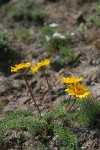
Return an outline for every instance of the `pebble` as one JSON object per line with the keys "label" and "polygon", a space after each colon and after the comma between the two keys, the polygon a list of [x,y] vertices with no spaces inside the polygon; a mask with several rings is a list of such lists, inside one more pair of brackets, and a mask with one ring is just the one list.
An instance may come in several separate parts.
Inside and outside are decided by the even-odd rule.
{"label": "pebble", "polygon": [[17,109],[17,105],[13,102],[9,102],[8,105],[5,106],[3,110],[4,111],[2,112],[7,114],[12,112],[16,110]]}
{"label": "pebble", "polygon": [[18,98],[17,102],[21,104],[26,104],[29,100],[30,102],[30,97],[29,97],[25,96],[27,97],[22,97]]}

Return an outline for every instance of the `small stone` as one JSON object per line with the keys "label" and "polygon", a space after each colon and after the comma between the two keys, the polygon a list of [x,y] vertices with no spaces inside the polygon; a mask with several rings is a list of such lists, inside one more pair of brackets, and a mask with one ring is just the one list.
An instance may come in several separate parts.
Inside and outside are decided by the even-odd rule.
{"label": "small stone", "polygon": [[41,88],[40,84],[37,84],[35,88],[34,87],[34,92],[37,93],[41,90]]}
{"label": "small stone", "polygon": [[100,84],[98,83],[94,83],[96,84],[91,87],[90,88],[91,93],[95,96],[100,97]]}
{"label": "small stone", "polygon": [[26,96],[27,97],[21,97],[16,101],[21,104],[26,104],[29,100],[30,102],[30,98]]}
{"label": "small stone", "polygon": [[65,69],[61,69],[59,72],[59,75],[63,75],[61,74],[65,73]]}
{"label": "small stone", "polygon": [[14,102],[8,102],[10,103],[6,106],[4,108],[3,112],[8,114],[9,113],[13,112],[13,110],[14,112],[16,108],[17,110],[17,104],[16,106]]}
{"label": "small stone", "polygon": [[29,110],[29,108],[27,106],[23,105],[22,105],[15,110]]}
{"label": "small stone", "polygon": [[100,49],[100,39],[93,42],[93,43],[96,49]]}
{"label": "small stone", "polygon": [[37,83],[37,80],[35,78],[33,81],[32,79],[31,85],[30,83],[31,88],[35,88]]}

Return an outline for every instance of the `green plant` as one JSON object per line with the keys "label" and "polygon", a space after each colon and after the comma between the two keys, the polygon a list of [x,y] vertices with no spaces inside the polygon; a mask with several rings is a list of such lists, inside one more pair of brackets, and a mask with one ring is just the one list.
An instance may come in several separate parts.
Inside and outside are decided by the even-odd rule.
{"label": "green plant", "polygon": [[[35,135],[34,134],[35,131],[33,130],[29,130],[33,128],[31,127],[35,125],[34,124],[33,120],[28,118],[30,116],[32,116],[34,119],[34,115],[33,113],[29,111],[28,111],[21,110],[17,111],[9,115],[2,120],[1,119],[0,126],[0,140],[2,145],[3,139],[4,137],[6,132],[10,129],[14,130],[18,129],[16,130],[20,129],[18,130],[28,130],[31,135]],[[36,114],[35,117],[37,116]]]}
{"label": "green plant", "polygon": [[66,105],[69,105],[69,101],[67,100],[64,101],[59,104],[52,110],[51,115],[52,117],[55,122],[62,118],[66,120],[67,119],[74,119],[75,115],[75,113],[66,113]]}
{"label": "green plant", "polygon": [[[45,37],[42,39],[45,39],[46,46],[45,49],[48,50],[50,49],[56,51],[54,52],[59,52],[61,47],[67,46],[71,41],[72,40],[72,36],[68,35],[66,35],[66,36],[58,32],[56,32],[56,28],[54,33],[54,29],[52,29],[50,30],[49,31],[47,35],[46,34],[42,35]],[[49,33],[50,31],[50,35]],[[47,38],[48,36],[48,40]]]}
{"label": "green plant", "polygon": [[80,34],[84,40],[85,37],[85,33],[87,32],[86,27],[82,24],[80,24],[76,29]]}
{"label": "green plant", "polygon": [[98,4],[97,4],[95,8],[97,15],[100,15],[100,3]]}
{"label": "green plant", "polygon": [[47,25],[43,27],[39,38],[40,38],[40,39],[44,44],[47,43],[47,44],[53,46],[51,47],[55,49],[55,51],[58,51],[60,46],[64,46],[71,42],[72,42],[73,38],[72,39],[72,35],[69,34],[65,35],[59,30],[57,26],[55,27],[50,26]]}
{"label": "green plant", "polygon": [[29,132],[33,140],[34,137],[39,135],[40,137],[44,137],[48,134],[50,133],[52,126],[50,126],[50,122],[48,125],[48,121],[47,117],[41,118],[40,118],[38,114],[35,114],[29,111],[22,110],[18,110],[20,111],[17,111],[9,115],[2,120],[0,122],[0,137],[1,145],[2,145],[5,134],[5,133],[11,129],[17,130],[21,131],[20,130],[24,131],[24,130]]}
{"label": "green plant", "polygon": [[84,15],[84,19],[88,22],[90,22],[94,21],[94,16],[92,15]]}
{"label": "green plant", "polygon": [[42,8],[42,4],[39,2],[34,1],[34,3],[32,0],[28,1],[30,0],[22,0],[21,2],[17,2],[11,6],[11,7],[7,9],[7,13],[4,14],[8,16],[6,17],[10,20],[12,19],[16,21],[24,20],[31,21],[35,21],[36,23],[43,24],[44,22],[45,16],[46,18],[46,13],[44,12]]}
{"label": "green plant", "polygon": [[4,14],[8,16],[7,17],[10,21],[10,19],[14,19],[16,21],[26,18],[27,14],[27,10],[26,6],[24,2],[20,2],[22,3],[17,3],[13,4],[10,8],[7,9],[7,13]]}
{"label": "green plant", "polygon": [[1,64],[4,63],[8,63],[8,65],[12,62],[13,62],[16,57],[16,55],[18,55],[14,48],[13,48],[11,43],[6,34],[7,33],[5,33],[2,31],[0,31],[0,60]]}
{"label": "green plant", "polygon": [[[45,137],[51,136],[51,138],[54,134],[59,136],[59,138],[62,142],[62,147],[66,141],[69,147],[73,147],[77,144],[76,139],[74,134],[71,130],[70,132],[70,127],[71,126],[67,127],[66,126],[62,128],[62,126],[57,126],[58,122],[63,119],[70,118],[70,119],[74,118],[74,115],[69,113],[66,113],[65,108],[66,104],[67,103],[63,102],[53,109],[54,110],[50,112],[46,112],[41,118],[37,113],[34,113],[30,111],[23,110],[19,110],[15,112],[10,114],[0,121],[0,135],[1,147],[3,143],[4,144],[5,141],[4,140],[5,135],[9,130],[13,130],[22,131],[23,134],[23,131],[26,131],[30,133],[32,141],[35,137],[38,137],[38,141],[40,141],[37,146],[37,147],[42,148],[40,149],[46,148],[45,143],[43,143],[43,139],[48,139]],[[41,140],[42,138],[42,142]]]}
{"label": "green plant", "polygon": [[84,15],[84,20],[85,18],[86,22],[94,22],[99,28],[100,24],[100,4],[96,5],[95,8],[96,14],[92,15],[88,14],[90,15]]}
{"label": "green plant", "polygon": [[45,50],[49,51],[53,53],[57,53],[60,57],[59,58],[59,63],[61,66],[65,66],[63,65],[74,63],[75,59],[76,61],[76,56],[74,52],[69,48],[68,49],[68,44],[69,46],[72,41],[73,43],[73,37],[69,34],[65,35],[61,34],[57,27],[54,27],[46,26],[42,28],[42,33],[41,31],[40,39],[43,43],[45,47]]}
{"label": "green plant", "polygon": [[24,40],[28,40],[29,36],[30,38],[30,33],[28,29],[22,27],[20,28],[16,31],[16,32],[18,36],[19,36]]}
{"label": "green plant", "polygon": [[42,25],[44,22],[46,16],[47,16],[43,9],[42,9],[41,5],[35,5],[30,12],[30,19],[31,17],[33,21],[34,20],[37,24],[38,23]]}
{"label": "green plant", "polygon": [[85,18],[84,19],[88,22],[94,22],[99,28],[100,24],[100,20],[99,16],[87,15],[83,17]]}
{"label": "green plant", "polygon": [[59,62],[62,66],[67,64],[71,64],[74,63],[75,59],[76,61],[76,56],[74,52],[75,51],[73,51],[69,48],[65,47],[61,47],[60,50],[60,57],[61,55]]}
{"label": "green plant", "polygon": [[49,40],[52,36],[55,31],[57,31],[57,28],[54,28],[46,25],[46,26],[43,27],[41,31],[41,33],[39,37],[40,41],[42,41],[44,43],[48,41],[49,41]]}
{"label": "green plant", "polygon": [[39,141],[38,142],[37,144],[38,150],[47,150],[47,149],[44,144]]}
{"label": "green plant", "polygon": [[95,128],[95,127],[100,129],[100,116],[99,118],[100,114],[100,102],[98,101],[94,98],[88,98],[87,100],[83,100],[81,104],[80,111],[78,113],[78,119],[81,124],[89,126],[93,128]]}
{"label": "green plant", "polygon": [[73,132],[72,131],[71,132],[69,128],[61,126],[56,126],[55,131],[56,135],[58,135],[58,137],[62,142],[66,147],[67,145],[67,149],[76,148],[77,148],[77,140]]}
{"label": "green plant", "polygon": [[52,37],[49,42],[50,45],[51,43],[52,49],[53,49],[58,52],[59,50],[60,52],[60,47],[66,45],[66,40],[64,38],[56,37]]}
{"label": "green plant", "polygon": [[94,20],[95,24],[99,27],[100,27],[100,17],[95,17]]}

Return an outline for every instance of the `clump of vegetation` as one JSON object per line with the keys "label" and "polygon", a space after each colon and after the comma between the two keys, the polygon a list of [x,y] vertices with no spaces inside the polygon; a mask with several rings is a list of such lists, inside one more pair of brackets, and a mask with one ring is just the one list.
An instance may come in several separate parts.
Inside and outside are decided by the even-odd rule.
{"label": "clump of vegetation", "polygon": [[95,8],[96,13],[97,14],[93,15],[88,14],[90,15],[85,15],[84,18],[87,22],[94,22],[97,26],[98,28],[100,25],[100,4],[97,4]]}
{"label": "clump of vegetation", "polygon": [[22,56],[21,52],[17,51],[12,44],[9,38],[8,37],[8,36],[5,32],[1,31],[0,32],[0,62],[1,66],[0,64],[0,69],[5,75],[9,75],[10,71],[9,65],[10,66],[12,64],[19,62],[21,60]]}
{"label": "clump of vegetation", "polygon": [[[64,118],[64,117],[68,119],[68,114],[70,118],[70,114],[66,113],[63,114],[61,111],[62,109],[65,110],[65,104],[63,103],[64,104],[59,104],[59,106],[52,111],[54,112],[48,112],[41,117],[37,114],[29,111],[21,110],[15,112],[7,116],[2,120],[1,119],[0,126],[0,142],[1,146],[6,146],[4,142],[5,142],[4,139],[6,133],[10,130],[15,130],[20,131],[21,129],[22,133],[25,131],[26,131],[31,135],[31,139],[34,139],[33,142],[37,136],[39,144],[36,146],[42,145],[39,147],[46,147],[45,142],[42,141],[45,140],[47,136],[55,136],[57,135],[62,144],[61,145],[65,147],[67,146],[69,148],[70,146],[73,150],[76,145],[76,149],[78,148],[77,144],[77,140],[74,134],[70,129],[69,127],[63,127],[63,125],[57,125],[57,122],[59,122],[59,120]],[[59,110],[58,108],[60,108],[60,112]],[[54,113],[55,112],[57,113]]]}
{"label": "clump of vegetation", "polygon": [[95,8],[97,15],[100,15],[100,4],[97,4]]}
{"label": "clump of vegetation", "polygon": [[81,124],[92,128],[96,128],[100,129],[100,102],[95,99],[97,98],[88,98],[87,100],[83,100],[81,104],[81,108],[79,114],[78,115],[78,119]]}
{"label": "clump of vegetation", "polygon": [[67,146],[67,149],[71,149],[74,150],[74,149],[78,150],[77,144],[77,140],[74,134],[68,127],[60,126],[56,126],[55,131],[55,132],[60,140],[62,141],[61,148],[63,144]]}
{"label": "clump of vegetation", "polygon": [[62,47],[60,49],[60,57],[61,55],[59,62],[61,65],[66,64],[73,64],[76,59],[76,54],[75,56],[74,50],[73,52],[70,48]]}
{"label": "clump of vegetation", "polygon": [[13,47],[9,39],[10,38],[8,38],[6,33],[2,31],[0,31],[0,60],[1,66],[6,63],[8,66],[15,61],[15,57],[16,59],[18,55],[18,53],[15,49],[14,47],[13,49]]}
{"label": "clump of vegetation", "polygon": [[19,28],[16,32],[16,34],[24,40],[25,40],[25,41],[29,39],[30,35],[30,34],[29,30],[23,27]]}
{"label": "clump of vegetation", "polygon": [[[58,28],[54,28],[47,25],[43,27],[39,38],[40,38],[41,41],[44,42],[47,40],[48,42],[49,38],[51,38],[53,33],[58,31]],[[47,39],[47,37],[48,37],[48,38]]]}
{"label": "clump of vegetation", "polygon": [[38,2],[38,4],[36,1],[32,2],[34,1],[24,0],[23,2],[23,0],[20,2],[18,2],[14,4],[10,7],[7,9],[7,13],[4,15],[7,15],[7,17],[9,20],[13,19],[15,21],[25,20],[29,21],[33,21],[40,24],[40,25],[44,23],[44,20],[46,16],[46,14],[43,9],[41,3]]}
{"label": "clump of vegetation", "polygon": [[[72,130],[72,127],[74,127],[74,123],[76,123],[78,124],[80,117],[80,123],[90,127],[100,128],[100,127],[98,123],[97,125],[97,120],[99,124],[99,122],[100,108],[100,103],[90,98],[89,100],[78,101],[77,105],[80,107],[80,110],[76,110],[72,112],[71,113],[66,111],[66,109],[67,101],[64,101],[57,105],[52,111],[48,112],[45,113],[42,117],[36,113],[34,113],[30,111],[23,110],[19,110],[15,112],[10,114],[0,121],[0,140],[1,148],[3,145],[3,148],[6,147],[5,142],[5,137],[6,133],[10,130],[16,130],[17,132],[22,131],[22,135],[26,130],[30,135],[32,137],[30,137],[33,142],[35,141],[35,137],[38,141],[37,146],[37,148],[41,149],[42,148],[47,148],[46,143],[43,141],[47,140],[48,135],[49,136],[52,137],[56,136],[58,138],[59,142],[59,146],[64,148],[75,150],[79,150],[78,143],[76,136]],[[48,141],[49,143],[49,138]],[[22,145],[24,144],[23,142]]]}
{"label": "clump of vegetation", "polygon": [[32,11],[30,13],[30,19],[31,17],[33,21],[42,25],[44,24],[44,21],[47,15],[45,11],[44,13],[44,11],[41,6],[42,5],[35,5],[32,9]]}
{"label": "clump of vegetation", "polygon": [[26,6],[23,2],[25,1],[20,2],[22,3],[17,3],[13,4],[10,8],[9,7],[6,14],[5,12],[5,14],[9,20],[11,19],[15,19],[13,20],[17,21],[25,18],[27,13]]}
{"label": "clump of vegetation", "polygon": [[74,54],[73,49],[72,51],[70,47],[69,49],[70,44],[73,42],[73,37],[69,34],[65,35],[61,33],[58,29],[59,28],[48,26],[44,26],[46,27],[43,27],[40,37],[40,40],[44,43],[45,49],[46,50],[53,53],[53,54],[57,53],[60,57],[59,61],[60,65],[63,65],[61,66],[72,63],[75,61],[76,57],[75,52]]}
{"label": "clump of vegetation", "polygon": [[[51,23],[51,26],[44,26],[42,29],[40,37],[40,40],[45,44],[46,41],[46,44],[51,45],[52,49],[56,50],[54,51],[59,51],[60,47],[62,46],[66,46],[72,42],[73,41],[73,37],[69,34],[65,35],[62,33],[61,32],[57,27],[53,27]],[[49,46],[48,47],[49,49]]]}

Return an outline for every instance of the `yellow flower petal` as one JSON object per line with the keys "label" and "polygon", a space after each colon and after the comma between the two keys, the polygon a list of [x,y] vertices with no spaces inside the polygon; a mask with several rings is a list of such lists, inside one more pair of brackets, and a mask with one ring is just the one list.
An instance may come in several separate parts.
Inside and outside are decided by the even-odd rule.
{"label": "yellow flower petal", "polygon": [[83,85],[79,84],[70,84],[69,86],[65,91],[69,93],[69,95],[70,95],[80,98],[84,98],[88,96],[89,94],[90,96],[90,93],[87,88]]}
{"label": "yellow flower petal", "polygon": [[12,67],[11,65],[11,72],[17,72],[23,69],[29,68],[31,66],[31,62],[26,62],[28,63],[21,63],[17,65],[14,66],[16,67]]}
{"label": "yellow flower petal", "polygon": [[38,72],[39,68],[38,66],[35,66],[31,67],[32,72]]}
{"label": "yellow flower petal", "polygon": [[61,78],[61,81],[65,83],[70,84],[79,82],[83,81],[83,77],[77,78],[73,76],[72,77],[66,78],[62,77],[64,78]]}
{"label": "yellow flower petal", "polygon": [[50,59],[46,59],[40,62],[36,65],[32,67],[31,68],[32,72],[38,72],[39,70],[40,69],[49,65],[50,65]]}

